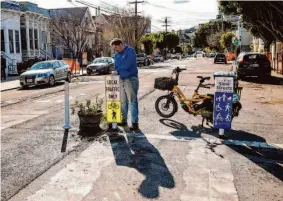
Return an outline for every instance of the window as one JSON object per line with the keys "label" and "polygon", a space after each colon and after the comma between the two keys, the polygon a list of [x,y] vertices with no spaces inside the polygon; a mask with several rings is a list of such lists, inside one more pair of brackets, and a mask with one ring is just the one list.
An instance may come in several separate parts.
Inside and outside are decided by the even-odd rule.
{"label": "window", "polygon": [[55,63],[54,61],[54,66],[55,68],[59,68],[60,66],[59,62],[57,60]]}
{"label": "window", "polygon": [[26,30],[27,29],[23,28],[21,30],[21,42],[22,50],[27,50],[27,46],[26,35]]}
{"label": "window", "polygon": [[43,43],[42,47],[45,51],[46,47],[46,35],[45,31],[42,31],[42,38],[41,36],[42,40],[42,45]]}
{"label": "window", "polygon": [[15,37],[16,49],[16,53],[20,53],[20,40],[19,31],[17,30],[15,30]]}
{"label": "window", "polygon": [[5,42],[4,31],[2,28],[1,33],[1,51],[4,51],[5,53]]}
{"label": "window", "polygon": [[14,41],[13,30],[8,30],[9,36],[9,43],[10,53],[14,53]]}
{"label": "window", "polygon": [[33,44],[33,30],[31,29],[29,29],[29,37],[30,45],[30,49],[33,50],[34,49]]}
{"label": "window", "polygon": [[34,37],[35,45],[35,49],[38,49],[38,31],[36,28],[34,31]]}

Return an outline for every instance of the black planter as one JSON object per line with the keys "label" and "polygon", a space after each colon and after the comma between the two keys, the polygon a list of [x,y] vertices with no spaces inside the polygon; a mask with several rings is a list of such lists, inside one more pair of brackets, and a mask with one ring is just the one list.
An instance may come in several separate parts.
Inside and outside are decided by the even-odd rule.
{"label": "black planter", "polygon": [[99,127],[101,119],[103,114],[102,111],[94,115],[89,116],[83,115],[78,114],[80,122],[80,130],[79,134],[81,135],[88,136],[94,136],[98,134],[98,133],[102,131],[103,130]]}

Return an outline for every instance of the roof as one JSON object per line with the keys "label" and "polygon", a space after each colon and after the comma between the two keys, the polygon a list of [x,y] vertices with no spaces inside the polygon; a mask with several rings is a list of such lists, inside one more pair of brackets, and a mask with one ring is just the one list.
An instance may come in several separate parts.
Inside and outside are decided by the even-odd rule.
{"label": "roof", "polygon": [[20,11],[24,12],[25,10],[16,2],[9,2],[1,1],[1,9],[7,9],[11,10]]}
{"label": "roof", "polygon": [[46,9],[44,9],[37,6],[39,5],[29,2],[24,2],[6,1],[2,1],[1,4],[1,8],[13,10],[17,11],[26,12],[28,11],[36,13],[41,14],[46,17],[50,17],[49,15],[49,11]]}
{"label": "roof", "polygon": [[56,13],[56,11],[62,14],[65,13],[69,14],[81,20],[82,21],[84,17],[86,12],[87,12],[88,7],[76,7],[72,8],[64,8],[54,9],[50,9],[51,12]]}

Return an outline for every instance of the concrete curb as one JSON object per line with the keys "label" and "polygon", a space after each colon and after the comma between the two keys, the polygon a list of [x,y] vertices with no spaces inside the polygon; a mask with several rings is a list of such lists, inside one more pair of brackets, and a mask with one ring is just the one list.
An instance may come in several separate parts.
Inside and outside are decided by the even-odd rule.
{"label": "concrete curb", "polygon": [[20,86],[11,88],[5,89],[2,90],[1,88],[1,92],[3,92],[8,91],[21,88]]}

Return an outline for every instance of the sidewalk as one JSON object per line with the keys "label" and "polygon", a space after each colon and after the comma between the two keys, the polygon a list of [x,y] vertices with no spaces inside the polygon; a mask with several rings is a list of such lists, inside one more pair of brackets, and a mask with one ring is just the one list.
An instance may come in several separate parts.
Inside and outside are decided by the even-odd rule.
{"label": "sidewalk", "polygon": [[[13,77],[9,77],[5,80],[1,80],[1,92],[4,91],[6,91],[20,88],[21,87],[19,81],[19,76],[15,76]],[[86,73],[86,69],[84,69],[84,73],[82,74],[83,73],[78,71],[75,73],[74,71],[73,73],[73,77],[75,77],[84,75],[88,74]]]}
{"label": "sidewalk", "polygon": [[1,80],[1,92],[4,91],[15,89],[20,88],[19,77],[20,76],[12,76],[14,77],[9,77],[5,80]]}

